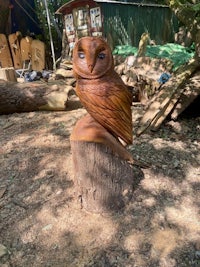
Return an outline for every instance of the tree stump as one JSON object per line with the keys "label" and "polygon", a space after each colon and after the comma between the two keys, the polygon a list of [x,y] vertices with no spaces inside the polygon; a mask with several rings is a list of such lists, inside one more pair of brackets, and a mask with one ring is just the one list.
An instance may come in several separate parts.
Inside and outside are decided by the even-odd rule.
{"label": "tree stump", "polygon": [[75,179],[75,183],[77,191],[77,197],[79,198],[81,207],[91,212],[98,213],[110,213],[118,211],[124,207],[129,202],[132,197],[133,191],[143,177],[143,173],[140,168],[129,164],[126,160],[123,160],[112,152],[110,148],[101,143],[78,141],[71,141],[71,146]]}

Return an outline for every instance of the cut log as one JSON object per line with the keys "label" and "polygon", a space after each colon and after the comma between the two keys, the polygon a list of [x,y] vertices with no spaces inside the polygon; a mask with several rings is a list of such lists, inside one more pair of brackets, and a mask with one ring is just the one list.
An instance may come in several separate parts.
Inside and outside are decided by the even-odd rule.
{"label": "cut log", "polygon": [[151,102],[146,111],[140,122],[140,125],[137,131],[138,136],[148,129],[154,131],[158,129],[167,116],[172,110],[184,90],[184,84],[190,77],[194,73],[198,66],[198,61],[192,60],[188,65],[180,67],[172,78],[162,87],[161,91],[152,98]]}
{"label": "cut log", "polygon": [[74,168],[77,197],[79,199],[81,207],[91,212],[98,213],[110,213],[118,211],[124,207],[130,200],[134,190],[143,177],[143,173],[139,167],[131,166],[128,162],[113,154],[109,148],[103,144],[99,143],[80,141],[71,141],[71,148]]}
{"label": "cut log", "polygon": [[66,110],[67,107],[68,93],[73,87],[61,84],[49,86],[43,83],[22,83],[24,84],[2,81],[0,83],[0,114],[8,114],[16,112],[25,112],[41,110],[50,110],[57,111]]}

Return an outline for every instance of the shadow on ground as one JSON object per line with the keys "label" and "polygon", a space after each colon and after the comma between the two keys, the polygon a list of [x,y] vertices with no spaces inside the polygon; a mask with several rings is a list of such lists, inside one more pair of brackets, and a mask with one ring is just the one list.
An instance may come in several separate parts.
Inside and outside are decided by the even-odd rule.
{"label": "shadow on ground", "polygon": [[199,211],[200,194],[199,145],[199,119],[179,121],[182,128],[179,134],[167,125],[163,126],[158,133],[150,133],[134,139],[134,144],[129,149],[133,155],[150,163],[151,167],[143,170],[144,177],[135,189],[132,199],[121,212],[110,215],[93,214],[80,209],[74,185],[74,175],[69,140],[70,133],[77,119],[84,115],[85,111],[80,109],[67,112],[35,112],[0,116],[0,125],[2,129],[0,135],[1,150],[0,161],[1,168],[0,179],[0,243],[6,247],[6,253],[0,257],[0,262],[3,267],[107,267],[196,267],[200,266],[200,234]]}

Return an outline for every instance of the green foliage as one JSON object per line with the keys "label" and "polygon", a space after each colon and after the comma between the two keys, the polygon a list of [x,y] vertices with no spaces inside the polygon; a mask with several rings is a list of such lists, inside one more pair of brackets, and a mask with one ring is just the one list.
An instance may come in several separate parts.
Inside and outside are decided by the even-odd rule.
{"label": "green foliage", "polygon": [[193,7],[192,5],[192,9],[196,12],[200,12],[200,3],[199,4],[195,4]]}
{"label": "green foliage", "polygon": [[171,9],[174,10],[179,19],[183,22],[182,23],[188,26],[190,23],[190,25],[188,28],[192,29],[195,24],[200,22],[200,5],[199,0],[181,0],[168,0],[168,3]]}
{"label": "green foliage", "polygon": [[[51,31],[53,39],[54,47],[55,51],[56,59],[60,56],[61,51],[62,39],[62,33],[63,27],[62,16],[60,15],[55,15],[55,13],[60,6],[69,1],[63,0],[47,0],[48,9],[50,20]],[[51,58],[50,40],[48,24],[47,19],[47,14],[45,4],[45,0],[35,0],[35,4],[36,12],[39,20],[41,31],[42,29],[43,35],[38,37],[40,38],[39,39],[45,42],[46,46],[47,56],[49,55],[49,58]],[[49,68],[53,67],[49,65],[52,64],[51,60],[47,63]]]}
{"label": "green foliage", "polygon": [[183,6],[192,7],[196,6],[199,10],[200,3],[199,5],[199,0],[165,0],[167,4],[171,6],[172,7],[178,7],[180,8],[183,4]]}

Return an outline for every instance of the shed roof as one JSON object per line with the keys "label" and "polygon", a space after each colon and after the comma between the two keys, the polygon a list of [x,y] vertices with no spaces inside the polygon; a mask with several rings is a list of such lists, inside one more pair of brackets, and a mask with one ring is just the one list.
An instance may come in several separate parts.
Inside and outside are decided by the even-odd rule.
{"label": "shed roof", "polygon": [[72,10],[73,9],[79,7],[88,5],[90,7],[95,7],[99,5],[94,1],[92,0],[72,0],[68,2],[61,6],[56,12],[56,14],[66,14],[71,12]]}

